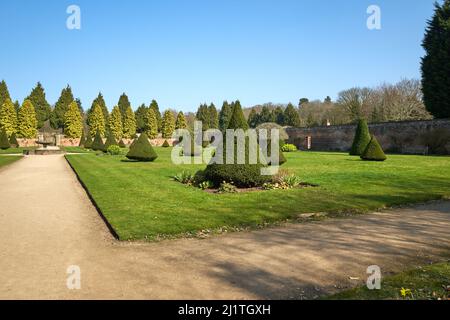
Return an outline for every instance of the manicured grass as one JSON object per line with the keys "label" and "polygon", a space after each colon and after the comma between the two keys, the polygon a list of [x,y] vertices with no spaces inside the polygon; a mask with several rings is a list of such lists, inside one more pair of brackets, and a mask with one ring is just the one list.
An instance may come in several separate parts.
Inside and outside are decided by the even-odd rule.
{"label": "manicured grass", "polygon": [[23,154],[23,151],[28,150],[32,150],[36,148],[31,147],[29,147],[25,148],[21,147],[19,148],[10,148],[5,150],[1,150],[0,148],[0,155],[3,154]]}
{"label": "manicured grass", "polygon": [[62,149],[67,152],[70,153],[94,153],[96,152],[89,149],[82,148],[82,147],[75,146],[73,147],[63,147]]}
{"label": "manicured grass", "polygon": [[170,236],[194,233],[200,230],[240,226],[252,227],[295,218],[301,213],[324,212],[334,213],[345,212],[365,212],[389,206],[426,201],[450,196],[450,157],[392,156],[385,162],[363,162],[359,158],[337,153],[313,153],[299,152],[286,154],[287,164],[283,167],[291,170],[301,177],[303,181],[319,185],[319,187],[288,190],[279,190],[232,194],[212,194],[173,181],[170,177],[184,170],[195,171],[204,167],[203,165],[189,166],[175,166],[170,159],[171,148],[156,148],[159,158],[153,163],[143,163],[123,162],[124,157],[97,156],[93,154],[67,156],[103,213],[122,239],[153,239],[159,235]]}
{"label": "manicured grass", "polygon": [[[327,298],[331,300],[363,300],[408,299],[426,300],[433,299],[450,299],[450,291],[445,289],[450,285],[450,262],[444,262],[412,270],[382,279],[381,290],[368,290],[366,286],[342,292]],[[409,290],[406,295],[402,296],[401,289]]]}
{"label": "manicured grass", "polygon": [[22,158],[21,156],[0,156],[0,168],[1,168],[14,162]]}

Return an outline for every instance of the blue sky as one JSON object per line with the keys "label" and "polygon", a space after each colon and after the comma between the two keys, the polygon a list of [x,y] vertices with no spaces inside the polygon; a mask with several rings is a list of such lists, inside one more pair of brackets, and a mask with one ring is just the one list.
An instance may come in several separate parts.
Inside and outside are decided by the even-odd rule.
{"label": "blue sky", "polygon": [[[271,0],[175,0],[109,1],[99,0],[47,1],[2,0],[0,4],[0,77],[7,81],[12,97],[21,101],[38,81],[45,86],[48,101],[53,105],[66,83],[71,85],[75,96],[82,100],[84,108],[88,108],[99,91],[103,93],[109,108],[116,104],[121,93],[126,91],[134,108],[157,98],[161,109],[172,108],[193,112],[201,102],[213,102],[220,106],[223,100],[240,99],[245,107],[266,102],[298,102],[298,98],[323,99],[327,94],[335,98],[339,91],[355,86],[370,86],[385,82],[394,82],[404,78],[420,78],[421,43],[427,19],[432,16],[434,0]],[[382,12],[382,30],[372,32],[366,28],[367,7],[372,4],[380,5]],[[66,7],[76,3],[81,9],[81,30],[66,29]]]}

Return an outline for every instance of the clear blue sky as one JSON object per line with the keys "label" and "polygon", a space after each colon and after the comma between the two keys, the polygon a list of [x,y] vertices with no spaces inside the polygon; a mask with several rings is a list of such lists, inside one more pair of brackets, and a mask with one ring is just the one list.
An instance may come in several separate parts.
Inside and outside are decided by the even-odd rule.
{"label": "clear blue sky", "polygon": [[[2,0],[0,4],[0,77],[7,81],[12,97],[21,101],[39,80],[45,86],[49,103],[54,104],[64,86],[70,84],[76,97],[81,98],[84,109],[88,108],[99,90],[103,93],[109,108],[116,104],[121,93],[126,91],[134,108],[143,102],[147,104],[154,98],[158,100],[161,109],[172,108],[193,112],[201,102],[213,102],[220,106],[223,100],[240,99],[245,107],[266,102],[298,102],[298,98],[323,99],[327,94],[335,98],[340,90],[356,86],[370,86],[385,82],[395,82],[405,77],[420,78],[420,58],[423,54],[421,46],[426,20],[432,16],[434,0],[270,0],[152,0],[132,1],[76,0],[70,1],[42,0],[38,1]],[[382,12],[382,31],[371,31],[366,28],[367,7],[372,4],[380,5]],[[81,7],[81,31],[66,29],[67,8],[71,3]]]}

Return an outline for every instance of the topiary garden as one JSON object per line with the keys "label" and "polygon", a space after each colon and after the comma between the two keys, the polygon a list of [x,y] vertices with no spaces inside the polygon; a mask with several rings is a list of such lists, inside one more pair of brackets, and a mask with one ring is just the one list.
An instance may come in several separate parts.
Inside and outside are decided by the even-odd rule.
{"label": "topiary garden", "polygon": [[130,147],[130,149],[126,156],[128,159],[137,161],[146,162],[152,162],[157,159],[157,155],[149,141],[148,136],[143,132],[133,143]]}

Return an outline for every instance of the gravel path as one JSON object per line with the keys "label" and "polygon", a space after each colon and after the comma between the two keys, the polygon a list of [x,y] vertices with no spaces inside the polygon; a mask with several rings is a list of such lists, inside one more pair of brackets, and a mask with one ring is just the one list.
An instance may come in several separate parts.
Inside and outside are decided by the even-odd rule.
{"label": "gravel path", "polygon": [[[0,171],[0,299],[214,299],[290,299],[313,298],[322,294],[334,293],[340,288],[362,284],[366,276],[366,268],[370,265],[379,265],[384,273],[397,272],[417,264],[447,259],[450,255],[450,202],[439,202],[417,207],[370,214],[351,218],[299,224],[253,232],[237,233],[203,240],[186,239],[146,244],[118,243],[112,237],[63,157],[59,156],[29,156]],[[67,267],[77,264],[81,270],[81,290],[69,290],[66,285]]]}

